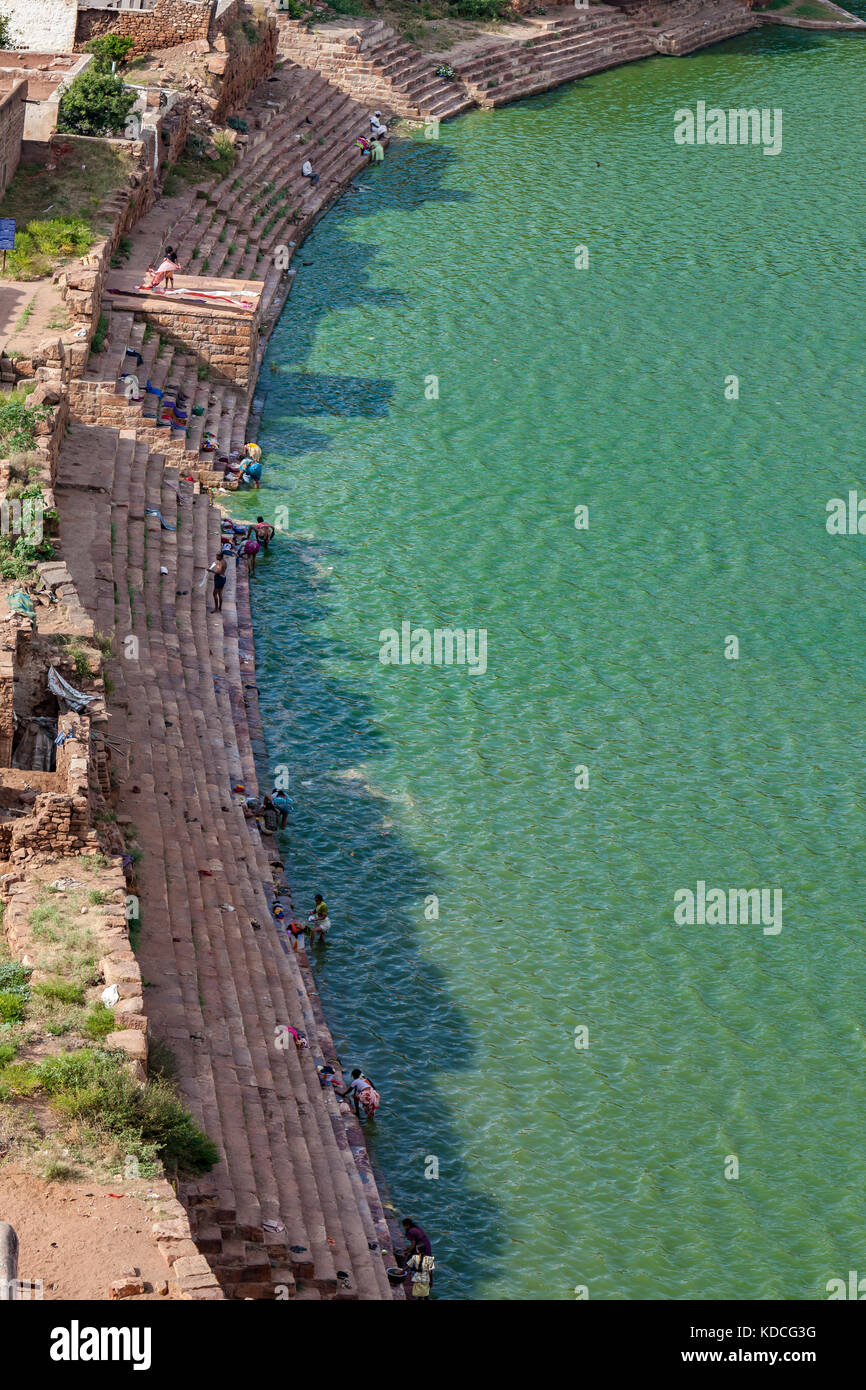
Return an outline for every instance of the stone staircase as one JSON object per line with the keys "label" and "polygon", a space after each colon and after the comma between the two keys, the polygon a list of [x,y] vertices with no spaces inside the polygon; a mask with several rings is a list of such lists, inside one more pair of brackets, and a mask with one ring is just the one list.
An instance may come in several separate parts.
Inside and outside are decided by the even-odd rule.
{"label": "stone staircase", "polygon": [[278,14],[278,53],[294,62],[316,70],[341,89],[367,104],[366,114],[381,108],[403,117],[447,119],[475,105],[472,95],[458,82],[448,81],[436,76],[436,64],[400,37],[379,19],[340,19],[309,28],[303,23]]}
{"label": "stone staircase", "polygon": [[682,56],[713,43],[722,41],[761,26],[761,22],[741,0],[668,0],[668,3],[656,3],[644,4],[629,10],[629,15],[636,27],[644,29],[659,53]]}
{"label": "stone staircase", "polygon": [[[369,113],[359,103],[315,72],[289,64],[269,83],[258,89],[246,114],[251,129],[238,140],[239,161],[227,177],[186,189],[183,194],[153,208],[133,230],[130,262],[142,268],[155,259],[161,246],[172,243],[189,273],[263,281],[262,356],[267,336],[279,314],[291,284],[290,260],[308,230],[368,162],[354,141],[369,130]],[[91,355],[83,378],[72,385],[72,404],[76,420],[136,430],[137,435],[207,487],[222,482],[220,458],[242,448],[251,393],[209,378],[207,361],[181,349],[107,294],[102,301],[108,324],[105,352]],[[127,398],[123,376],[131,373],[138,379],[141,402]],[[315,187],[300,175],[301,166],[308,157],[321,178]],[[217,437],[217,450],[204,454],[201,446],[207,433]],[[275,261],[278,247],[284,252],[279,264]]]}
{"label": "stone staircase", "polygon": [[[133,822],[144,855],[138,870],[143,910],[139,949],[151,1031],[174,1049],[184,1101],[221,1151],[220,1163],[208,1178],[180,1188],[196,1241],[179,1241],[174,1256],[204,1253],[230,1297],[391,1298],[385,1267],[393,1261],[387,1228],[368,1169],[353,1156],[364,1147],[356,1122],[340,1114],[335,1096],[320,1089],[314,1063],[334,1059],[333,1044],[308,992],[305,956],[290,952],[271,912],[275,878],[259,829],[245,818],[237,783],[254,792],[256,782],[243,688],[254,676],[252,653],[244,650],[246,575],[230,569],[222,616],[211,612],[210,585],[200,583],[220,545],[220,513],[135,431],[74,424],[61,452],[58,480],[63,551],[98,631],[115,633],[110,732],[132,740],[132,765],[120,792],[118,811]],[[277,1046],[281,1024],[306,1032],[309,1052]]]}
{"label": "stone staircase", "polygon": [[527,16],[526,22],[533,32],[525,39],[492,42],[488,47],[462,62],[455,62],[455,72],[481,107],[494,108],[518,99],[547,91],[567,81],[636,59],[653,55],[657,50],[646,34],[631,23],[619,10],[607,5],[595,5],[585,10],[550,11],[541,17]]}

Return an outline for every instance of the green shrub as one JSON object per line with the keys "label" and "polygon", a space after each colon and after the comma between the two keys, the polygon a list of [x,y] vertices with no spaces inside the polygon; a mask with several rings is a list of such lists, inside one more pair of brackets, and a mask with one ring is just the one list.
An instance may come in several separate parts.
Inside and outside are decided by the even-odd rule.
{"label": "green shrub", "polygon": [[17,1053],[17,1043],[6,1043],[0,1044],[0,1070],[13,1061]]}
{"label": "green shrub", "polygon": [[112,62],[118,69],[125,66],[130,52],[134,45],[134,39],[110,33],[103,36],[95,38],[85,45],[85,51],[94,54],[94,61],[91,66],[101,72],[111,72]]}
{"label": "green shrub", "polygon": [[50,273],[58,259],[83,255],[90,247],[92,236],[89,225],[83,218],[65,216],[47,220],[35,219],[28,221],[24,228],[16,231],[14,249],[8,252],[7,272],[11,275],[24,280],[43,278]]}
{"label": "green shrub", "polygon": [[100,1001],[91,1009],[84,1021],[83,1030],[86,1035],[95,1041],[99,1041],[103,1039],[116,1028],[113,1011]]}
{"label": "green shrub", "polygon": [[0,991],[0,1022],[13,1023],[23,1022],[26,1016],[25,1001],[20,994],[9,991]]}
{"label": "green shrub", "polygon": [[[128,1151],[148,1161],[155,1152],[168,1170],[185,1175],[196,1175],[209,1171],[219,1159],[218,1150],[183,1107],[170,1084],[160,1078],[142,1087],[131,1077],[120,1055],[99,1050],[83,1049],[74,1053],[62,1053],[44,1059],[37,1071],[38,1082],[60,1111],[68,1116],[89,1122],[123,1142]],[[8,1074],[13,1068],[8,1066],[0,1076],[0,1086],[7,1083]]]}
{"label": "green shrub", "polygon": [[0,1099],[28,1096],[39,1090],[41,1082],[39,1071],[36,1067],[29,1063],[22,1063],[10,1062],[0,1072]]}
{"label": "green shrub", "polygon": [[101,353],[104,347],[108,331],[108,318],[104,313],[100,313],[98,323],[91,344],[91,348],[94,353]]}
{"label": "green shrub", "polygon": [[0,963],[0,990],[15,993],[27,991],[29,978],[32,972],[30,967],[25,966],[17,962]]}
{"label": "green shrub", "polygon": [[454,16],[472,20],[492,20],[501,17],[509,7],[508,0],[453,0],[448,7]]}
{"label": "green shrub", "polygon": [[62,132],[90,136],[113,135],[123,129],[130,111],[138,94],[125,88],[118,76],[91,65],[76,77],[62,96],[59,109],[58,130]]}
{"label": "green shrub", "polygon": [[28,406],[23,398],[15,395],[10,395],[0,401],[0,453],[5,454],[30,451],[35,443],[37,425],[51,415],[53,409],[49,406]]}
{"label": "green shrub", "polygon": [[84,1000],[83,989],[77,984],[64,980],[53,980],[32,986],[32,993],[40,997],[69,1004],[82,1004]]}

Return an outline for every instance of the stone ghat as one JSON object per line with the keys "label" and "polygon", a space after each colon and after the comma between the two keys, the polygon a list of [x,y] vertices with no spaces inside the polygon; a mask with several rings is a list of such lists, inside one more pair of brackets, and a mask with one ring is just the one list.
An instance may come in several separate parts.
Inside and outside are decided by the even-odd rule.
{"label": "stone ghat", "polygon": [[[314,69],[371,109],[376,105],[400,116],[419,119],[447,119],[474,106],[494,108],[623,63],[661,53],[679,55],[742,33],[761,24],[741,0],[667,0],[663,3],[619,7],[602,3],[579,9],[561,4],[523,17],[520,29],[510,24],[502,34],[465,43],[438,58],[424,55],[378,19],[336,20],[312,27],[278,14],[279,53],[297,64]],[[437,78],[436,69],[441,61],[454,68],[454,79]]]}
{"label": "stone ghat", "polygon": [[455,60],[455,72],[482,108],[495,108],[519,99],[550,90],[567,81],[654,54],[657,49],[646,33],[632,24],[622,12],[611,6],[595,5],[590,9],[574,11],[552,10],[539,17],[527,17],[525,39],[496,41],[467,59]]}
{"label": "stone ghat", "polygon": [[660,53],[676,56],[683,56],[696,50],[760,27],[761,21],[742,0],[669,0],[668,3],[645,4],[629,12],[636,26],[644,27]]}
{"label": "stone ghat", "polygon": [[445,119],[468,109],[474,104],[472,96],[462,86],[435,76],[436,64],[400,37],[380,19],[335,21],[309,29],[301,22],[278,16],[278,53],[291,61],[318,71],[337,87],[367,104],[370,109],[380,106],[398,115],[411,118],[430,117]]}
{"label": "stone ghat", "polygon": [[[141,268],[153,262],[164,244],[174,244],[184,270],[207,271],[193,282],[261,296],[255,343],[249,343],[250,369],[233,375],[215,367],[208,313],[195,315],[195,333],[182,333],[167,306],[155,297],[145,303],[107,291],[101,303],[108,320],[107,344],[101,355],[92,354],[83,375],[69,384],[73,415],[81,423],[131,429],[206,487],[223,481],[219,459],[242,447],[251,395],[266,341],[291,286],[291,259],[310,229],[368,161],[354,141],[369,131],[369,111],[316,73],[289,64],[256,92],[244,115],[251,129],[238,139],[239,162],[229,175],[159,202],[130,233],[132,263]],[[107,290],[129,288],[141,275],[110,273]],[[309,156],[320,178],[315,186],[301,176],[301,164]],[[129,373],[137,379],[140,401],[128,396]],[[178,275],[176,285],[187,283],[189,276]],[[86,457],[87,442],[78,441]]]}
{"label": "stone ghat", "polygon": [[[314,1064],[334,1056],[333,1043],[308,991],[302,960],[290,951],[271,911],[275,893],[271,864],[258,829],[244,815],[238,783],[255,792],[255,772],[243,691],[254,675],[253,655],[238,627],[238,576],[230,570],[222,615],[214,614],[205,575],[221,539],[219,512],[135,432],[75,424],[60,455],[58,481],[64,554],[98,630],[116,635],[109,734],[133,741],[131,772],[119,791],[118,811],[134,820],[144,854],[138,871],[143,908],[138,958],[145,979],[148,1027],[174,1049],[184,1101],[220,1149],[220,1163],[209,1178],[180,1188],[197,1244],[229,1297],[387,1299],[393,1294],[384,1271],[394,1260],[374,1183],[352,1149],[364,1150],[362,1136],[319,1084]],[[309,1051],[284,1046],[287,1024],[307,1034]]]}

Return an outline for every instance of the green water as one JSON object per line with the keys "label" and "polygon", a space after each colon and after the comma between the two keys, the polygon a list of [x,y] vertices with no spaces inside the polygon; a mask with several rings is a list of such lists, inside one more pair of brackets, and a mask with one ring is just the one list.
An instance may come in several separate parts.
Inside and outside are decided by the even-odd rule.
{"label": "green water", "polygon": [[[342,1060],[367,1068],[384,1096],[369,1142],[400,1210],[424,1223],[436,1245],[440,1298],[569,1298],[584,1284],[591,1299],[821,1298],[828,1279],[866,1266],[863,1236],[866,969],[860,865],[865,820],[863,540],[826,534],[825,502],[866,481],[862,458],[864,369],[861,318],[866,50],[859,39],[770,30],[692,56],[633,64],[497,113],[474,113],[441,129],[440,140],[406,139],[319,226],[297,257],[298,279],[264,364],[266,485],[240,512],[289,510],[289,525],[256,580],[255,617],[263,710],[272,764],[289,764],[296,809],[287,853],[300,906],[323,890],[335,925],[315,968]],[[783,150],[675,147],[672,113],[698,103],[783,108]],[[487,628],[488,672],[379,664],[379,630],[400,624]],[[697,883],[783,889],[783,931],[772,937],[756,926],[675,926],[673,893]],[[589,506],[589,530],[575,531],[574,508]],[[589,246],[589,270],[573,268],[577,244]],[[724,399],[727,375],[739,376],[740,400]],[[576,765],[589,766],[589,790],[574,789]],[[739,637],[739,661],[724,658],[727,636]],[[439,920],[424,916],[428,894],[439,896]],[[439,377],[439,399],[424,398],[428,375]]]}

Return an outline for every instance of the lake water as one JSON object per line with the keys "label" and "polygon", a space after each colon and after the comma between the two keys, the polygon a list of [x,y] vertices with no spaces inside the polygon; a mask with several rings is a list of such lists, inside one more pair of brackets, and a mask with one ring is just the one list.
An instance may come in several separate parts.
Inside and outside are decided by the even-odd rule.
{"label": "lake water", "polygon": [[[368,1069],[384,1098],[369,1144],[400,1211],[421,1221],[435,1241],[438,1297],[593,1299],[815,1298],[862,1259],[866,959],[860,873],[866,803],[863,698],[866,634],[859,613],[866,539],[827,534],[826,501],[865,485],[862,314],[865,41],[771,29],[680,59],[634,63],[496,113],[473,113],[442,128],[437,141],[405,137],[320,224],[297,256],[298,278],[264,362],[264,488],[236,511],[289,519],[254,583],[257,655],[271,765],[288,764],[295,807],[286,849],[299,908],[323,891],[334,923],[326,950],[313,953],[323,1001],[343,1062]],[[674,111],[707,105],[782,108],[783,149],[675,146]],[[487,629],[487,668],[382,665],[379,633],[406,620],[418,627]],[[673,894],[707,886],[782,889],[783,925],[677,925]],[[575,269],[576,246],[588,247],[588,269]]]}

